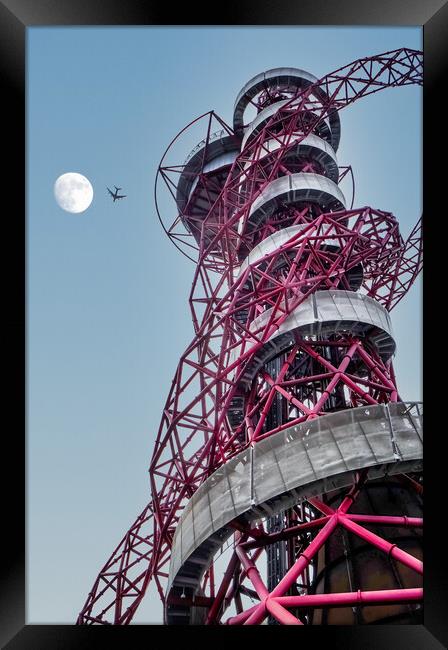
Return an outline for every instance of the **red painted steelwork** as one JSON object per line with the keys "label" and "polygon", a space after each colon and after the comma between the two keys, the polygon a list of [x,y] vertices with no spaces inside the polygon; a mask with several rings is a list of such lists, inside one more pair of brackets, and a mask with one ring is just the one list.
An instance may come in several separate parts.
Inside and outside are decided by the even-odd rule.
{"label": "red painted steelwork", "polygon": [[[240,452],[278,431],[337,409],[400,401],[391,359],[381,355],[367,337],[345,332],[315,338],[296,334],[293,346],[284,352],[278,372],[262,366],[249,376],[256,356],[296,308],[318,291],[333,290],[351,291],[354,282],[359,281],[361,291],[389,311],[407,294],[422,266],[421,224],[417,225],[406,242],[402,238],[394,215],[368,207],[326,211],[311,203],[286,206],[253,225],[250,209],[274,179],[292,173],[287,161],[289,151],[314,132],[326,117],[363,97],[386,88],[422,83],[422,55],[415,50],[401,49],[354,62],[297,91],[273,114],[220,174],[205,167],[206,156],[217,139],[213,130],[222,129],[218,137],[241,143],[241,139],[213,110],[192,121],[181,133],[204,124],[203,157],[197,184],[170,225],[161,216],[161,181],[175,200],[179,178],[188,165],[171,164],[170,157],[180,137],[173,138],[163,157],[156,177],[155,196],[158,217],[174,245],[196,263],[189,300],[195,337],[181,356],[165,405],[150,464],[151,499],[102,568],[79,615],[77,624],[130,624],[151,580],[163,602],[174,533],[183,509],[198,487],[218,468]],[[234,551],[221,582],[212,568],[207,571],[195,605],[205,607],[204,623],[222,623],[231,601],[238,610],[226,623],[251,625],[262,622],[269,613],[282,624],[304,624],[286,608],[420,600],[422,591],[415,589],[310,595],[285,595],[290,589],[308,589],[311,560],[341,526],[415,570],[421,571],[421,561],[358,524],[409,527],[421,526],[420,518],[345,514],[361,490],[360,484],[336,511],[320,500],[308,499],[308,516],[300,519],[295,511],[287,529],[273,535],[257,528],[252,534],[235,534]],[[291,566],[270,594],[255,563],[262,549],[276,540],[290,540],[297,537],[298,553],[291,555]],[[253,262],[248,255],[261,241],[287,227],[297,227],[297,233]],[[241,612],[241,593],[257,596],[261,602]],[[205,205],[201,219],[190,207],[198,199]],[[300,173],[317,173],[310,160]],[[270,313],[258,328],[253,326],[255,318]],[[267,152],[265,142],[275,140],[279,146]],[[277,422],[272,419],[274,406],[283,414]],[[316,509],[322,509],[325,517],[309,520],[318,514]],[[248,577],[255,590],[243,584]],[[317,99],[316,88],[326,92]]]}

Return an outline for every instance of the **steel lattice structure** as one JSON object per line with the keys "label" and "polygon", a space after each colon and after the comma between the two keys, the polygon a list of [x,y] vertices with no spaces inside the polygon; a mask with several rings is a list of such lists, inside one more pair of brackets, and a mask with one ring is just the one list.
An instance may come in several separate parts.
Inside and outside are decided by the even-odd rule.
{"label": "steel lattice structure", "polygon": [[[163,599],[166,623],[236,624],[306,624],[394,622],[419,622],[422,598],[422,475],[421,404],[402,402],[391,365],[395,347],[389,312],[406,294],[422,267],[421,222],[404,242],[394,215],[367,206],[358,208],[349,207],[338,184],[352,169],[339,167],[336,156],[340,135],[339,111],[359,98],[389,87],[422,83],[422,53],[402,49],[353,62],[319,80],[301,69],[281,68],[262,73],[248,82],[237,97],[232,128],[212,110],[193,121],[171,143],[161,161],[156,180],[155,205],[164,228],[177,248],[197,263],[189,299],[195,336],[180,359],[164,408],[150,467],[151,499],[102,568],[78,618],[78,624],[129,624],[151,580]],[[168,162],[180,136],[200,126],[205,136],[182,165]],[[160,187],[168,188],[179,211],[170,225],[160,216]]]}

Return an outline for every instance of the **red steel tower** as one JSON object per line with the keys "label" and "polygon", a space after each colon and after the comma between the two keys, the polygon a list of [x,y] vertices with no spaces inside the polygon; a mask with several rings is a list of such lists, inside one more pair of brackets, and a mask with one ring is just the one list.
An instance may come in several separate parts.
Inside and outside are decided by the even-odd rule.
{"label": "red steel tower", "polygon": [[[357,99],[389,87],[422,83],[422,54],[416,50],[402,49],[353,62],[321,79],[297,68],[277,68],[255,76],[236,97],[232,127],[212,111],[196,119],[176,137],[165,152],[156,177],[156,204],[160,218],[160,186],[169,189],[177,209],[175,220],[163,227],[179,249],[196,262],[190,305],[195,336],[180,360],[163,412],[150,467],[151,499],[103,567],[78,618],[78,624],[129,624],[151,581],[158,587],[166,624],[323,624],[420,623],[422,615],[422,404],[402,401],[391,365],[396,346],[389,312],[406,294],[422,267],[421,224],[403,241],[394,215],[373,208],[349,206],[338,184],[352,169],[338,166],[337,151],[341,133],[339,111]],[[205,135],[183,164],[171,160],[181,138],[199,126]]]}

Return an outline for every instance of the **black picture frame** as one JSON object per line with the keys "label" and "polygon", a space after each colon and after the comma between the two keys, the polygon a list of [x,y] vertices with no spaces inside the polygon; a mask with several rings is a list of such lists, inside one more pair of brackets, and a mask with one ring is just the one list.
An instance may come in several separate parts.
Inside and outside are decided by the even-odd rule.
{"label": "black picture frame", "polygon": [[[425,248],[424,310],[425,353],[424,366],[426,414],[425,458],[426,478],[425,511],[425,599],[424,626],[390,626],[313,628],[313,633],[301,630],[300,642],[314,644],[329,638],[333,647],[372,649],[435,650],[446,646],[448,639],[448,609],[443,574],[446,542],[443,527],[445,462],[441,451],[446,428],[443,415],[444,385],[434,374],[444,357],[443,329],[435,327],[445,301],[443,286],[436,287],[444,279],[436,260],[444,261],[446,238],[443,234],[445,214],[443,191],[445,184],[443,165],[436,161],[439,150],[443,150],[447,122],[442,95],[448,80],[448,2],[444,0],[280,0],[262,3],[255,0],[233,0],[219,4],[218,19],[214,24],[200,4],[171,5],[143,0],[88,0],[1,0],[0,5],[0,78],[5,87],[3,98],[3,157],[7,167],[7,197],[12,203],[2,222],[7,228],[4,250],[9,256],[3,283],[7,333],[3,346],[7,359],[7,411],[12,415],[9,426],[4,428],[3,447],[3,469],[8,468],[10,475],[3,491],[2,525],[5,548],[1,569],[0,614],[0,642],[9,650],[24,648],[82,648],[118,642],[133,648],[138,637],[151,643],[153,631],[142,625],[119,627],[60,625],[25,625],[25,523],[26,347],[26,283],[25,158],[25,48],[27,27],[41,25],[172,25],[176,15],[176,25],[324,25],[367,26],[412,25],[423,26],[424,46],[424,226]],[[201,628],[198,632],[215,635],[217,631],[225,642],[226,635],[237,634],[239,641],[244,630],[222,626],[218,628]],[[273,642],[265,636],[290,634],[285,627],[263,627],[266,642]],[[156,626],[163,639],[178,629]],[[435,368],[429,366],[433,357],[437,361]]]}

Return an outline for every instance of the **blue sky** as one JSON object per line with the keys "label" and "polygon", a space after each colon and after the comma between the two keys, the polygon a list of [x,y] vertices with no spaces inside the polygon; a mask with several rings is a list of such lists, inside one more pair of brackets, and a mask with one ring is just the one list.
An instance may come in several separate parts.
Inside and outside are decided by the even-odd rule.
{"label": "blue sky", "polygon": [[[421,28],[260,28],[153,28],[46,28],[27,29],[27,421],[27,623],[73,623],[102,564],[149,499],[148,467],[161,413],[179,357],[193,336],[187,301],[193,275],[193,265],[176,250],[165,235],[154,212],[153,185],[158,163],[171,138],[193,118],[213,108],[231,125],[234,98],[242,86],[258,72],[277,66],[301,67],[319,77],[358,58],[403,47],[422,49]],[[405,238],[421,214],[422,89],[413,86],[383,91],[341,111],[342,134],[338,157],[340,165],[353,165],[357,189],[354,207],[367,205],[395,213]],[[398,347],[395,365],[401,395],[408,400],[422,399],[421,362],[421,280],[391,314]],[[58,175],[70,171],[83,173],[93,184],[94,198],[88,210],[80,214],[65,213],[55,202],[52,188]],[[139,609],[135,622],[161,622],[161,608],[152,590]],[[113,204],[105,189],[115,184],[122,187],[129,198]],[[196,143],[188,143],[180,164]]]}

